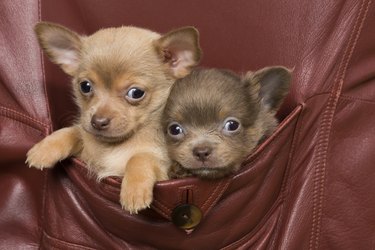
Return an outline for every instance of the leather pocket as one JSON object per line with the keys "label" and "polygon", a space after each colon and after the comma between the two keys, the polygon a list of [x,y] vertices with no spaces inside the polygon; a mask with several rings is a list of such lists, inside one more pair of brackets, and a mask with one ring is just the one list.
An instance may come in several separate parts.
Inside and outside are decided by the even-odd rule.
{"label": "leather pocket", "polygon": [[[243,245],[246,241],[247,247],[253,247],[258,248],[261,240],[264,244],[269,241],[277,230],[277,223],[279,219],[287,181],[289,167],[293,154],[297,130],[298,118],[302,110],[302,106],[297,106],[292,113],[282,121],[274,133],[255,150],[245,161],[241,170],[233,179],[231,184],[221,198],[220,204],[216,206],[226,207],[229,211],[227,220],[231,221],[234,226],[231,228],[237,233],[237,240],[228,241],[229,246],[236,248]],[[223,209],[222,213],[227,209]]]}
{"label": "leather pocket", "polygon": [[[224,247],[229,246],[234,247],[239,246],[245,242],[263,240],[272,237],[272,232],[276,230],[276,223],[279,217],[283,191],[287,174],[289,162],[293,153],[293,145],[299,115],[302,110],[302,106],[298,106],[291,114],[282,121],[274,133],[260,145],[256,149],[245,161],[239,173],[231,177],[213,181],[201,180],[197,178],[190,178],[164,181],[156,184],[154,190],[154,201],[151,209],[145,210],[137,215],[130,215],[122,210],[118,202],[121,180],[117,177],[109,177],[98,183],[95,179],[88,176],[83,163],[75,159],[72,166],[65,168],[70,178],[78,187],[95,217],[108,230],[117,229],[113,233],[121,238],[135,242],[143,242],[147,245],[158,245],[159,239],[167,235],[181,241],[185,241],[186,233],[172,224],[172,214],[175,208],[184,204],[191,204],[202,211],[202,219],[191,235],[185,245],[180,248],[198,246],[203,249],[212,246]],[[131,232],[128,228],[117,225],[113,227],[118,221],[141,229],[151,233],[153,237],[146,239],[141,236]],[[213,235],[212,242],[200,240],[199,234]],[[162,247],[168,249],[168,242],[164,242]]]}

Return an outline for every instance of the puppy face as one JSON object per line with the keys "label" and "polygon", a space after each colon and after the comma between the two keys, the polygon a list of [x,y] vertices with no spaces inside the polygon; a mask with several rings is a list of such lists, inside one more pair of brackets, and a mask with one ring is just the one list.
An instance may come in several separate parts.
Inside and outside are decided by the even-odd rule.
{"label": "puppy face", "polygon": [[171,91],[163,114],[164,128],[166,135],[170,157],[180,166],[179,173],[183,176],[189,175],[181,173],[181,170],[196,176],[207,178],[219,178],[234,172],[239,169],[243,160],[258,143],[263,136],[270,134],[277,125],[277,121],[273,116],[287,93],[290,79],[290,72],[282,67],[264,68],[254,73],[249,72],[242,78],[230,72],[215,69],[203,70],[196,70],[183,79],[177,80]]}
{"label": "puppy face", "polygon": [[102,29],[90,36],[80,36],[66,28],[59,25],[48,23],[38,23],[35,28],[40,44],[52,61],[60,65],[63,70],[73,78],[73,87],[75,99],[81,111],[79,122],[83,130],[95,137],[98,141],[109,143],[118,143],[127,139],[151,119],[156,118],[163,108],[171,86],[174,80],[182,77],[189,73],[191,68],[197,64],[200,58],[200,49],[198,43],[198,32],[192,26],[172,31],[163,36],[159,34],[148,30],[132,27],[126,27]]}

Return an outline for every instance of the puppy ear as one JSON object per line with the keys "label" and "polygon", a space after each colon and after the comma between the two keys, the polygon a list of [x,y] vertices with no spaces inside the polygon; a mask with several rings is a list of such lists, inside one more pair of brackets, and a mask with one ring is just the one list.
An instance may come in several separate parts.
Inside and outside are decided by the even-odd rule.
{"label": "puppy ear", "polygon": [[171,31],[163,36],[157,40],[155,46],[164,63],[167,64],[171,71],[172,75],[176,78],[181,78],[185,76],[190,73],[192,67],[196,66],[199,62],[201,57],[201,50],[199,44],[199,32],[193,27],[184,27],[179,29]]}
{"label": "puppy ear", "polygon": [[56,24],[45,22],[40,22],[35,26],[34,30],[37,36],[40,45],[46,53],[51,60],[53,62],[57,64],[62,68],[64,72],[72,76],[75,73],[79,66],[81,43],[81,39],[79,35],[68,29],[62,26]]}
{"label": "puppy ear", "polygon": [[258,97],[261,101],[264,106],[270,111],[276,112],[279,108],[283,101],[285,97],[288,93],[291,79],[291,70],[281,66],[277,66],[273,67],[267,67],[259,70],[255,72],[248,72],[245,77],[245,78],[251,82],[252,94],[257,94],[253,92],[258,92]]}

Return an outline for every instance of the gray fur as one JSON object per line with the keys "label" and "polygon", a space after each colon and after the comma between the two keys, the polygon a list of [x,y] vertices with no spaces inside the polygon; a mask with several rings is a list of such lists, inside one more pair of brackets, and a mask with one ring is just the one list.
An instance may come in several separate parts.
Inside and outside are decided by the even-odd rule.
{"label": "gray fur", "polygon": [[[204,178],[219,178],[231,174],[239,169],[243,160],[263,138],[273,132],[278,123],[274,115],[288,92],[290,79],[290,71],[282,67],[271,67],[254,72],[250,72],[241,77],[230,71],[215,69],[196,69],[190,75],[176,81],[172,89],[163,114],[163,127],[165,131],[167,144],[170,156],[175,163],[170,176],[176,178],[193,175]],[[194,156],[192,152],[194,148],[203,146],[212,149],[212,153],[206,161],[198,160]],[[170,123],[178,123],[184,128],[184,135],[180,138],[175,138],[167,133]],[[233,133],[226,133],[223,129],[224,124],[230,117],[239,121],[241,128]]]}

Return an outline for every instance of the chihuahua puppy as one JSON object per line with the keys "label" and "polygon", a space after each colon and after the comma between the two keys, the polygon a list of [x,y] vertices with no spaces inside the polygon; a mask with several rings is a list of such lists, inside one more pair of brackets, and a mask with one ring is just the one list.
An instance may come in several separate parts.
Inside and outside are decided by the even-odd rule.
{"label": "chihuahua puppy", "polygon": [[238,171],[243,161],[250,151],[256,147],[258,143],[273,132],[278,124],[275,114],[289,90],[291,75],[290,71],[283,67],[268,67],[255,72],[248,72],[245,76],[241,77],[231,72],[217,69],[196,69],[189,75],[182,79],[177,80],[172,89],[163,114],[163,124],[170,158],[174,161],[170,174],[170,178],[180,178],[188,176],[194,176],[211,179],[220,178]]}
{"label": "chihuahua puppy", "polygon": [[81,36],[60,25],[43,22],[37,24],[35,29],[40,45],[52,61],[60,66],[64,72],[72,77],[73,89],[75,100],[81,112],[76,124],[71,127],[61,129],[48,136],[28,151],[26,161],[30,166],[40,169],[53,167],[56,163],[70,156],[76,156],[85,162],[90,172],[94,173],[100,179],[110,176],[123,176],[120,195],[120,202],[123,208],[132,214],[151,205],[154,182],[167,179],[170,166],[161,125],[161,115],[171,87],[176,79],[186,76],[199,61],[201,53],[198,40],[199,34],[194,27],[186,27],[175,30],[163,35],[144,29],[133,27],[108,28],[100,30],[89,36]]}

